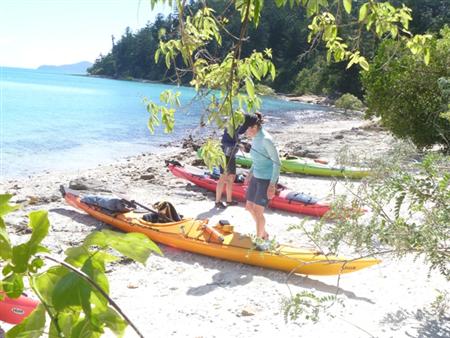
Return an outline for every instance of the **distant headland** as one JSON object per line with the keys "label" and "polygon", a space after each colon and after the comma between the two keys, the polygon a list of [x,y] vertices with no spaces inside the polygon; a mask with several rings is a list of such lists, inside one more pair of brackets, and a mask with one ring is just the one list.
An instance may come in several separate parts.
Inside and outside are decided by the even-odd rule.
{"label": "distant headland", "polygon": [[48,72],[53,72],[75,74],[87,74],[87,69],[93,65],[91,62],[86,61],[82,61],[77,63],[57,66],[58,65],[42,65],[37,68],[37,70]]}

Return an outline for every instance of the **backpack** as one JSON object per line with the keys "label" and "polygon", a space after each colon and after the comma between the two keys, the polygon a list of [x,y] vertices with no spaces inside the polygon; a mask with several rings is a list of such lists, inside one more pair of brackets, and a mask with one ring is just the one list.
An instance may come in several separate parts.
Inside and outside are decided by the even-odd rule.
{"label": "backpack", "polygon": [[181,221],[182,219],[182,215],[179,215],[174,206],[169,202],[165,201],[161,201],[154,204],[153,207],[157,210],[157,214],[155,213],[146,214],[142,217],[145,221],[153,223],[165,223]]}

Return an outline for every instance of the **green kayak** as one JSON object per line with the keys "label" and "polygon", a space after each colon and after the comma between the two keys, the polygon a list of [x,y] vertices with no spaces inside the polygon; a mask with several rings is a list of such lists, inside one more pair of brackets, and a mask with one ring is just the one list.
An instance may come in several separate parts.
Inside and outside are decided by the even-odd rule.
{"label": "green kayak", "polygon": [[[322,176],[343,177],[355,179],[365,177],[370,174],[370,170],[361,168],[340,166],[335,166],[319,163],[311,159],[296,157],[289,157],[289,159],[281,158],[282,165],[281,170],[283,172],[287,172],[298,173],[308,175]],[[244,167],[250,167],[252,163],[252,160],[249,154],[241,154],[241,153],[236,156],[236,163]]]}

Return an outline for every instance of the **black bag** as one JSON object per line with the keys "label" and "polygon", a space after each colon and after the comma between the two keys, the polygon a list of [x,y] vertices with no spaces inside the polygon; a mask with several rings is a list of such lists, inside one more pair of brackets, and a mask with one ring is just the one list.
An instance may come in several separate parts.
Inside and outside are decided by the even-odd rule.
{"label": "black bag", "polygon": [[182,215],[179,215],[174,206],[170,202],[164,201],[155,203],[153,206],[157,211],[157,213],[151,213],[143,215],[143,219],[148,222],[155,223],[165,223],[181,221],[182,219]]}
{"label": "black bag", "polygon": [[130,203],[122,199],[109,197],[89,195],[82,198],[81,201],[86,204],[95,206],[99,207],[104,211],[110,213],[123,213],[128,212],[135,209]]}

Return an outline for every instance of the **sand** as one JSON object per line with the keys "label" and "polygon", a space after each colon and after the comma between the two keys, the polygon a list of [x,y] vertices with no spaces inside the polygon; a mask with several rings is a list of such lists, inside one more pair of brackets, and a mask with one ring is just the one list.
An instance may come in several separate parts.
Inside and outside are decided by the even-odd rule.
{"label": "sand", "polygon": [[[338,289],[336,277],[326,277],[294,275],[287,279],[287,273],[220,260],[161,246],[164,256],[152,255],[145,266],[125,260],[109,265],[110,294],[146,337],[424,337],[450,337],[449,321],[440,321],[432,315],[430,305],[435,299],[438,290],[449,290],[449,285],[439,273],[429,272],[422,260],[407,257],[400,261],[384,256],[382,264],[357,272],[341,276]],[[100,182],[104,188],[120,193],[147,205],[160,200],[170,200],[181,213],[189,217],[208,218],[213,225],[218,219],[228,219],[242,233],[255,233],[255,226],[242,204],[219,211],[213,208],[214,195],[173,176],[164,168],[164,159],[174,159],[190,164],[195,160],[195,153],[191,147],[174,147],[172,143],[162,155],[143,154],[112,164],[81,171],[55,172],[3,182],[0,190],[15,194],[13,201],[24,204],[22,209],[6,218],[13,243],[17,243],[26,239],[27,215],[32,210],[48,210],[51,223],[51,232],[44,242],[53,252],[54,256],[62,258],[64,250],[81,242],[84,237],[93,231],[110,227],[67,205],[59,195],[58,188],[60,184],[68,185],[71,180],[83,178]],[[268,126],[280,151],[339,161],[343,159],[363,163],[386,154],[397,142],[387,133],[357,116],[330,113],[319,121],[286,123],[284,130],[273,130]],[[286,297],[304,291],[312,291],[321,296],[338,294],[339,301],[321,315],[317,323],[302,319],[295,322],[285,321],[281,304]],[[345,182],[292,174],[281,176],[280,182],[295,190],[312,194],[324,200],[332,199],[332,191],[347,193]],[[280,242],[297,245],[313,246],[300,231],[287,231],[289,225],[301,223],[306,217],[273,210],[267,210],[267,231]],[[137,337],[128,327],[125,337]],[[305,225],[310,226],[317,220],[308,218]],[[9,326],[2,325],[5,331]]]}

